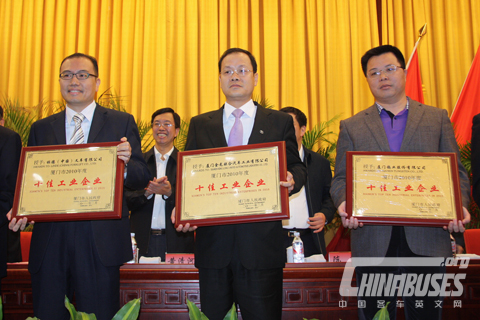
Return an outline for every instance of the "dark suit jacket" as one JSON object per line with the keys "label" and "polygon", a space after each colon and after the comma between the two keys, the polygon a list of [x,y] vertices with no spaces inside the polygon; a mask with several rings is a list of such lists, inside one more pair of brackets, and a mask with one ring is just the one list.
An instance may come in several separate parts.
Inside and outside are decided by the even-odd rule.
{"label": "dark suit jacket", "polygon": [[[145,255],[147,252],[150,236],[151,225],[155,196],[147,199],[144,194],[144,189],[139,190],[126,190],[125,195],[128,206],[131,211],[130,221],[131,231],[135,233],[135,238],[141,255]],[[172,187],[172,193],[165,203],[165,216],[166,226],[167,248],[167,253],[193,253],[194,247],[194,235],[192,232],[186,233],[176,231],[171,221],[171,215],[172,211],[175,206],[175,191],[176,183],[177,155],[178,151],[175,147],[168,160],[166,170],[166,175]],[[157,176],[157,170],[154,147],[143,155],[148,167],[151,176],[150,180]]]}
{"label": "dark suit jacket", "polygon": [[480,205],[480,114],[478,114],[473,117],[472,123],[473,123],[472,127],[471,150],[471,160],[472,182],[472,192],[473,198],[479,207]]}
{"label": "dark suit jacket", "polygon": [[8,221],[6,215],[13,205],[14,196],[17,176],[19,162],[22,145],[20,136],[15,132],[0,125],[0,278],[6,276],[7,248],[7,239]]}
{"label": "dark suit jacket", "polygon": [[[332,174],[329,161],[323,156],[304,147],[304,162],[307,168],[307,182],[305,187],[309,216],[312,217],[318,212],[322,212],[326,218],[326,222],[329,222],[333,219],[336,209],[331,198],[330,193]],[[327,258],[326,248],[324,234],[324,229],[320,233],[313,233],[314,241],[317,250],[323,254]]]}
{"label": "dark suit jacket", "polygon": [[[199,227],[196,232],[195,253],[195,263],[198,268],[222,268],[227,266],[231,260],[233,251],[237,252],[244,267],[248,269],[257,269],[280,268],[284,267],[284,255],[282,225],[281,221],[265,222],[206,227]],[[251,135],[249,139],[249,144],[282,141],[286,141],[287,167],[294,177],[295,185],[293,192],[298,192],[305,183],[306,175],[306,168],[299,157],[292,117],[285,113],[264,108],[257,104],[257,110]],[[223,107],[218,110],[199,115],[191,119],[185,150],[207,149],[227,146],[223,128]]]}
{"label": "dark suit jacket", "polygon": [[[459,153],[452,126],[446,110],[424,105],[410,99],[407,121],[400,152],[452,152],[457,153],[458,167],[462,196],[463,206],[468,208],[469,202],[470,186],[466,171],[460,161]],[[346,151],[370,151],[389,152],[390,148],[386,134],[376,106],[374,105],[348,119],[341,121],[337,150],[335,173],[332,183],[331,193],[335,206],[338,207],[346,198]],[[408,227],[404,226],[407,243],[414,254],[425,256],[444,257],[452,255],[449,233],[440,227]],[[392,226],[378,226],[366,225],[351,232],[351,239],[352,257],[384,257],[388,248],[392,231]]]}
{"label": "dark suit jacket", "polygon": [[[146,187],[150,176],[145,162],[142,156],[140,139],[137,126],[132,115],[103,107],[97,104],[94,114],[88,138],[88,143],[120,141],[121,137],[126,137],[132,148],[132,154],[127,167],[127,176],[123,185],[132,189],[140,189]],[[117,220],[94,220],[90,221],[97,250],[102,263],[106,266],[117,266],[132,259],[132,255],[128,209],[125,198],[123,198],[122,218]],[[57,145],[66,144],[65,129],[65,110],[46,118],[39,120],[32,125],[28,142],[28,146]],[[30,252],[29,271],[34,274],[40,267],[44,259],[55,259],[55,257],[45,257],[45,251],[50,241],[64,241],[64,239],[54,239],[50,236],[53,224],[61,224],[65,222],[35,223],[32,238]]]}

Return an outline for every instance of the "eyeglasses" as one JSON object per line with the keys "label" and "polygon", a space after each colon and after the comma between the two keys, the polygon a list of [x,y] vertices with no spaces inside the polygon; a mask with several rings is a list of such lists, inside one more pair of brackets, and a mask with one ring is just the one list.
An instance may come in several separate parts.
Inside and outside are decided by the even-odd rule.
{"label": "eyeglasses", "polygon": [[244,68],[242,68],[238,70],[236,69],[230,70],[226,70],[222,72],[222,74],[229,77],[231,76],[235,73],[240,76],[244,76],[250,72],[251,70]]}
{"label": "eyeglasses", "polygon": [[173,124],[171,123],[164,123],[157,122],[153,123],[154,128],[155,127],[158,127],[159,128],[163,126],[166,130],[167,129],[173,126]]}
{"label": "eyeglasses", "polygon": [[94,75],[87,72],[81,71],[83,72],[74,73],[68,72],[62,73],[59,75],[60,79],[65,80],[72,80],[74,75],[78,80],[82,81],[88,79],[90,76],[95,77],[99,77],[96,75]]}
{"label": "eyeglasses", "polygon": [[386,75],[390,75],[396,72],[398,68],[402,68],[403,69],[401,66],[389,65],[383,69],[376,71],[371,71],[368,73],[368,77],[371,78],[376,78],[380,76],[383,71]]}

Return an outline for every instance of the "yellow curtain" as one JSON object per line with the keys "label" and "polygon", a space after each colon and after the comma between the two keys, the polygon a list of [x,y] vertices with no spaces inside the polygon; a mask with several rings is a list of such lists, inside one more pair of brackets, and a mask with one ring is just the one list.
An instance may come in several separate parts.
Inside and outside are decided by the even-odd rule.
{"label": "yellow curtain", "polygon": [[425,103],[448,110],[450,115],[454,108],[476,52],[480,44],[480,0],[405,0],[401,1],[389,0],[382,0],[382,43],[395,45],[401,49],[407,61],[418,37],[418,30],[427,22],[427,33],[422,39],[418,49],[419,61],[424,91]]}
{"label": "yellow curtain", "polygon": [[237,46],[250,50],[257,57],[260,79],[255,96],[265,98],[276,108],[295,106],[306,112],[309,119],[309,128],[338,114],[345,118],[371,104],[372,99],[360,67],[360,57],[368,49],[378,44],[376,0],[302,0],[69,0],[0,0],[0,27],[2,31],[0,57],[0,94],[20,101],[23,105],[32,106],[43,100],[48,101],[61,100],[58,84],[58,71],[62,58],[77,51],[96,56],[99,62],[100,93],[110,88],[118,95],[123,97],[126,108],[138,119],[149,121],[152,113],[158,108],[172,107],[186,120],[197,114],[219,108],[224,99],[218,84],[218,58],[227,48]]}

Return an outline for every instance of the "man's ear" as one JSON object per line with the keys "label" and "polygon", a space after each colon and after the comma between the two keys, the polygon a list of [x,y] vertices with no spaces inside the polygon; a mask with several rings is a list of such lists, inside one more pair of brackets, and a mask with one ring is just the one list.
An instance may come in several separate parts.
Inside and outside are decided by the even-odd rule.
{"label": "man's ear", "polygon": [[301,132],[301,136],[303,137],[307,130],[306,127],[307,126],[303,126],[300,128]]}

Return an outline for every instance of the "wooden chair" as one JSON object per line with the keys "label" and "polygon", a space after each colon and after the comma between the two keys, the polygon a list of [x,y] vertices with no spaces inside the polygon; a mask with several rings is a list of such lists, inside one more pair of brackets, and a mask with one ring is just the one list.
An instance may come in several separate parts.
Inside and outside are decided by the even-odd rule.
{"label": "wooden chair", "polygon": [[25,232],[21,232],[21,243],[22,257],[22,261],[26,262],[29,258],[30,244],[31,240],[32,232],[27,232],[23,231]]}
{"label": "wooden chair", "polygon": [[470,254],[475,254],[480,255],[480,229],[466,229],[464,233],[465,244],[466,248],[466,252]]}

